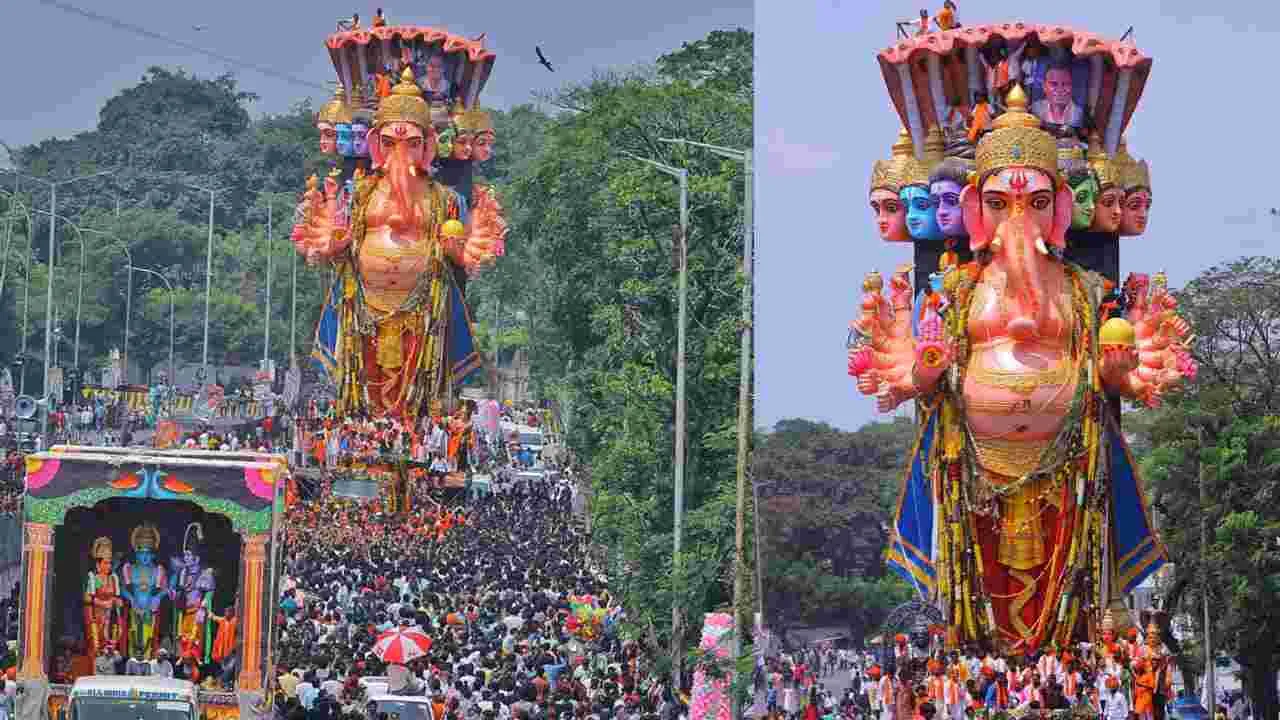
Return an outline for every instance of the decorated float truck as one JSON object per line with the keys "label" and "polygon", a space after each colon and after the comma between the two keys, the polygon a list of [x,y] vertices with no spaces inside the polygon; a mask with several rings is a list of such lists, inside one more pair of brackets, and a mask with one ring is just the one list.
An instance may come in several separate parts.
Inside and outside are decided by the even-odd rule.
{"label": "decorated float truck", "polygon": [[174,663],[185,663],[199,671],[201,712],[211,718],[238,716],[246,706],[261,701],[270,665],[270,601],[277,580],[279,528],[289,470],[283,455],[79,446],[57,446],[27,457],[18,678],[22,688],[18,717],[33,717],[43,702],[55,713],[64,708],[73,683],[95,676],[95,663],[117,652],[131,663],[149,662],[165,652]]}
{"label": "decorated float truck", "polygon": [[880,241],[902,244],[912,257],[887,280],[873,271],[864,280],[860,314],[851,325],[848,372],[883,413],[910,401],[917,408],[918,436],[906,465],[887,560],[916,590],[920,600],[941,609],[947,647],[977,645],[1008,653],[1105,639],[1130,621],[1121,599],[1168,559],[1150,518],[1137,468],[1118,426],[1121,400],[1154,406],[1165,391],[1195,377],[1187,322],[1180,318],[1163,274],[1120,277],[1120,244],[1141,242],[1153,196],[1148,165],[1131,154],[1125,132],[1148,80],[1153,62],[1128,39],[1115,40],[1063,26],[1016,22],[954,26],[902,36],[877,58],[902,129],[887,158],[873,164],[868,196]]}

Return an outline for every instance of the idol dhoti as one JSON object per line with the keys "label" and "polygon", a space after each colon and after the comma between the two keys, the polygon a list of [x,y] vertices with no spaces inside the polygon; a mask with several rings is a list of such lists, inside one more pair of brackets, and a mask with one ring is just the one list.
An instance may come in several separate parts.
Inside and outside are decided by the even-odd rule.
{"label": "idol dhoti", "polygon": [[95,566],[88,574],[84,597],[84,618],[87,650],[90,657],[97,657],[105,646],[118,646],[123,633],[123,616],[120,579],[112,569],[112,543],[109,537],[98,537],[91,547],[91,556]]}
{"label": "idol dhoti", "polygon": [[124,589],[121,595],[129,601],[127,651],[130,658],[153,659],[159,647],[159,617],[161,602],[167,591],[167,576],[164,568],[157,563],[156,554],[160,540],[159,532],[154,525],[145,524],[137,527],[131,532],[130,539],[135,558],[134,562],[125,564],[123,570]]}

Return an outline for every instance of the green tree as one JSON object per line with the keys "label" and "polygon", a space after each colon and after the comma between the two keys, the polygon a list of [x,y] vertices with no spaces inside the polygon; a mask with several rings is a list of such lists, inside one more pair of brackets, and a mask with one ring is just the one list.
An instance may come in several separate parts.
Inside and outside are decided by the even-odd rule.
{"label": "green tree", "polygon": [[909,598],[908,586],[886,573],[883,557],[895,509],[901,473],[915,434],[915,424],[902,418],[889,422],[867,424],[855,432],[842,432],[828,425],[800,419],[784,419],[758,441],[753,458],[753,473],[761,505],[761,560],[767,570],[764,592],[769,623],[783,633],[797,625],[840,624],[848,627],[855,642],[878,627],[892,607]]}
{"label": "green tree", "polygon": [[[1259,717],[1274,717],[1277,711],[1276,676],[1280,646],[1280,560],[1280,511],[1275,500],[1280,494],[1280,396],[1275,389],[1280,372],[1280,260],[1253,256],[1206,270],[1177,294],[1181,312],[1191,324],[1196,338],[1192,351],[1199,365],[1199,380],[1168,400],[1161,409],[1132,414],[1126,427],[1137,432],[1151,449],[1141,464],[1153,487],[1153,504],[1159,515],[1163,538],[1176,562],[1164,605],[1172,613],[1183,613],[1200,625],[1200,633],[1212,632],[1216,648],[1235,656],[1244,669],[1244,683]],[[1212,627],[1201,624],[1206,575]],[[1185,675],[1194,675],[1197,659],[1181,658]],[[1202,548],[1200,530],[1202,521],[1209,525],[1210,543]],[[1201,503],[1201,483],[1208,501]]]}

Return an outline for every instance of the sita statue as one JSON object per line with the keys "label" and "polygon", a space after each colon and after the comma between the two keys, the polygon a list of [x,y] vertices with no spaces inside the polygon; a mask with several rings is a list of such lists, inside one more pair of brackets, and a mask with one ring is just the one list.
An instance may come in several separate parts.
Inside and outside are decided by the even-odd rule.
{"label": "sita statue", "polygon": [[368,132],[371,172],[354,171],[351,194],[341,194],[336,171],[319,189],[315,176],[309,182],[292,235],[296,249],[312,264],[325,263],[337,274],[317,331],[318,357],[337,387],[337,414],[397,417],[412,423],[434,398],[444,397],[478,362],[461,282],[495,260],[505,229],[495,195],[479,192],[469,204],[460,193],[431,177],[438,141],[429,106],[408,67],[389,95],[380,101]]}
{"label": "sita statue", "polygon": [[[199,523],[190,523],[184,532],[183,553],[169,560],[172,582],[169,593],[174,605],[174,636],[177,640],[180,658],[194,658],[200,663],[210,662],[212,648],[212,625],[213,595],[216,588],[216,581],[213,569],[204,566],[200,552],[200,545],[203,541],[203,529]],[[193,530],[195,535],[195,542],[191,543]]]}
{"label": "sita statue", "polygon": [[154,658],[159,647],[160,633],[159,614],[162,600],[167,593],[168,581],[164,567],[157,562],[157,553],[160,541],[159,531],[153,524],[145,523],[134,528],[130,536],[130,543],[134,552],[134,562],[123,565],[124,598],[129,602],[129,617],[127,651],[130,658],[149,660]]}
{"label": "sita statue", "polygon": [[113,567],[113,550],[111,538],[103,536],[93,542],[90,555],[95,567],[88,573],[84,594],[84,619],[88,657],[96,658],[105,646],[118,647],[124,634],[124,615],[120,581]]}
{"label": "sita statue", "polygon": [[[1165,561],[1165,552],[1149,521],[1135,469],[1117,424],[1118,399],[1154,405],[1163,393],[1196,373],[1184,347],[1189,326],[1175,314],[1173,299],[1162,286],[1156,298],[1133,299],[1129,318],[1107,317],[1103,307],[1115,284],[1066,258],[1067,231],[1073,220],[1073,192],[1059,170],[1057,141],[1028,110],[1028,98],[1016,83],[1005,99],[1006,109],[976,146],[974,173],[958,197],[974,261],[961,263],[952,250],[944,258],[942,289],[913,308],[908,265],[894,276],[889,300],[879,294],[884,282],[876,275],[864,285],[863,317],[854,325],[861,339],[850,350],[850,371],[862,392],[876,396],[882,412],[914,399],[918,407],[919,433],[908,469],[888,554],[889,564],[945,610],[951,645],[978,642],[1010,653],[1089,637],[1103,609],[1120,588],[1129,589]],[[892,188],[893,177],[877,183]]]}

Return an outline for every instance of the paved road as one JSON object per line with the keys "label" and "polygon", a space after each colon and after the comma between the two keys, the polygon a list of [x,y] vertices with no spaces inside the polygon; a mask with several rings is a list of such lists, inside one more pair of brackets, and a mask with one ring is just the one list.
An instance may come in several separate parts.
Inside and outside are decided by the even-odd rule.
{"label": "paved road", "polygon": [[[837,669],[820,677],[819,682],[828,692],[838,697],[842,695],[851,684],[850,671]],[[763,717],[766,713],[766,692],[762,689],[756,693],[754,704],[748,712],[748,717]]]}

